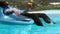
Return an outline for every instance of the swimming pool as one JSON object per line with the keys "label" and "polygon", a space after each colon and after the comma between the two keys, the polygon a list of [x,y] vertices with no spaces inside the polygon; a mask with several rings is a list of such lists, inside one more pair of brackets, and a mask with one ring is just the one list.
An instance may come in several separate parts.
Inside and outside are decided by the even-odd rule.
{"label": "swimming pool", "polygon": [[[43,19],[41,17],[41,20],[44,26],[36,26],[35,24],[31,25],[21,25],[13,24],[9,24],[4,22],[0,22],[0,34],[60,34],[60,15],[59,17],[60,14],[52,14],[54,15],[50,14],[46,14],[55,22],[57,23],[52,25],[53,24],[49,24],[45,23]],[[52,11],[54,10],[50,10],[50,11]],[[49,11],[49,10],[45,10],[48,11]],[[57,11],[57,10],[56,9],[56,11]],[[59,11],[60,11],[60,10],[59,9]]]}

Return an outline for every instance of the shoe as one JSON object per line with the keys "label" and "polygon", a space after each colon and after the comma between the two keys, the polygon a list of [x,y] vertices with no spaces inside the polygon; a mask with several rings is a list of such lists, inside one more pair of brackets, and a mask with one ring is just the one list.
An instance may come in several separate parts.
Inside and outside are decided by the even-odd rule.
{"label": "shoe", "polygon": [[44,26],[41,24],[35,24],[38,26]]}
{"label": "shoe", "polygon": [[36,25],[39,26],[43,26],[43,24],[39,22],[35,22]]}

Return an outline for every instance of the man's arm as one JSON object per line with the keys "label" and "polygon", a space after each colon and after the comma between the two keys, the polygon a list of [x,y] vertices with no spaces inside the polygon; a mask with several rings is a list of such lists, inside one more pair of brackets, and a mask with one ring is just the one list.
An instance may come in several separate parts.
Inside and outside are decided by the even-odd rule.
{"label": "man's arm", "polygon": [[12,10],[14,11],[8,11],[7,10],[6,15],[12,15],[10,14],[14,13],[18,16],[21,14],[16,10]]}
{"label": "man's arm", "polygon": [[13,11],[8,11],[4,14],[9,15],[10,15],[15,12]]}

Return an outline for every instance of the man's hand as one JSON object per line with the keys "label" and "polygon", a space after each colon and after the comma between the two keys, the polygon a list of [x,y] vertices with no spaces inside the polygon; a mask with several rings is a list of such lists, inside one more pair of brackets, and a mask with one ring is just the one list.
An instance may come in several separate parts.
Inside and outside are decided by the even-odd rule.
{"label": "man's hand", "polygon": [[16,15],[19,16],[20,14],[17,10],[13,10]]}

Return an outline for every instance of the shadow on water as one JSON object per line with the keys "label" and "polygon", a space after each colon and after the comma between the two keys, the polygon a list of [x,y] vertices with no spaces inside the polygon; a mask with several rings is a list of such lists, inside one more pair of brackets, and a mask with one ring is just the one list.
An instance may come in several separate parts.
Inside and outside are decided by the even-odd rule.
{"label": "shadow on water", "polygon": [[9,22],[1,21],[0,24],[11,25],[33,25],[31,24],[23,24],[15,23]]}

